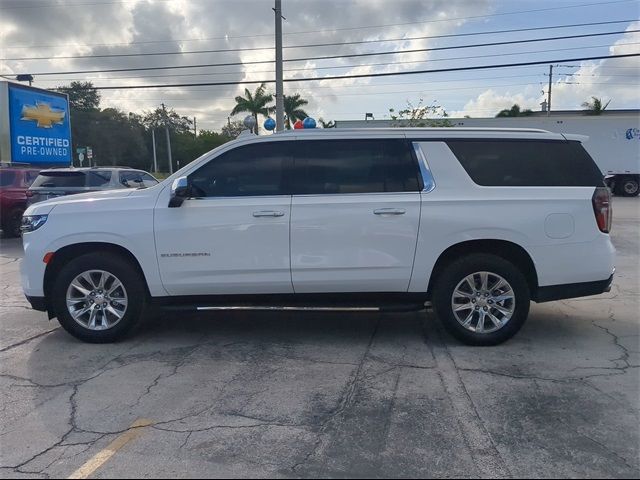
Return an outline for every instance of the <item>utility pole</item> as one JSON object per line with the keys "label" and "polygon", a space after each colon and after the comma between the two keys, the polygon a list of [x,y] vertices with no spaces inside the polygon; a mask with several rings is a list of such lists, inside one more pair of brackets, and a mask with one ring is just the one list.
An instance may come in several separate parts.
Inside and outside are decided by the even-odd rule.
{"label": "utility pole", "polygon": [[284,105],[283,82],[283,71],[282,26],[282,9],[281,0],[275,0],[275,6],[274,10],[275,14],[275,33],[276,63],[275,67],[276,73],[276,131],[279,132],[284,130]]}
{"label": "utility pole", "polygon": [[194,136],[197,137],[197,120],[195,116],[194,117]]}
{"label": "utility pole", "polygon": [[152,133],[153,153],[153,164],[154,172],[158,172],[157,160],[156,151],[155,129],[156,128],[152,128]]}
{"label": "utility pole", "polygon": [[553,65],[549,65],[549,79],[548,90],[547,111],[547,116],[550,116],[551,112],[551,105],[552,85],[553,69]]}
{"label": "utility pole", "polygon": [[168,157],[169,167],[169,173],[171,174],[173,173],[172,158],[170,138],[168,124],[168,118],[166,112],[165,103],[161,103],[164,115],[165,126],[165,130],[167,146]]}

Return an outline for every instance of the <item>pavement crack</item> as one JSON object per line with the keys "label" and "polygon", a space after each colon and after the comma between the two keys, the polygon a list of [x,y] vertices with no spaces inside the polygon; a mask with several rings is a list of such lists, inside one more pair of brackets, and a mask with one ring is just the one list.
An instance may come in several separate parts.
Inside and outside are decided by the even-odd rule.
{"label": "pavement crack", "polygon": [[2,353],[30,342],[33,340],[40,338],[60,329],[60,326],[54,328],[36,335],[32,336],[28,338],[0,349],[0,353]]}

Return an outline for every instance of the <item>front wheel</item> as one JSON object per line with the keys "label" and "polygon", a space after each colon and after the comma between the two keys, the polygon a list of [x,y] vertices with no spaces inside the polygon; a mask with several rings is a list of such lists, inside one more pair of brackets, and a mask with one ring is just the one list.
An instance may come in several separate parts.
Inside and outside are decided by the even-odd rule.
{"label": "front wheel", "polygon": [[72,335],[81,340],[92,343],[104,343],[113,342],[122,338],[138,324],[144,307],[146,292],[141,275],[133,265],[121,257],[107,252],[98,252],[80,256],[72,260],[61,269],[52,290],[52,301],[55,312],[62,327]]}
{"label": "front wheel", "polygon": [[521,271],[510,262],[498,256],[490,254],[473,254],[459,259],[448,265],[435,281],[433,292],[433,304],[436,314],[448,332],[465,344],[482,346],[497,345],[511,338],[520,330],[527,318],[530,304],[530,294],[527,282]]}

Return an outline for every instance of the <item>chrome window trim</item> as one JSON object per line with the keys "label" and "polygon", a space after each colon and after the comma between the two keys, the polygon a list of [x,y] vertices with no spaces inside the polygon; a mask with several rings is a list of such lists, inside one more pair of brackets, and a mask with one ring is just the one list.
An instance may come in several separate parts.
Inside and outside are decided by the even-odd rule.
{"label": "chrome window trim", "polygon": [[434,178],[432,174],[425,156],[418,142],[412,142],[413,148],[417,158],[421,174],[423,179],[424,187],[421,193],[428,193],[434,190],[436,186]]}

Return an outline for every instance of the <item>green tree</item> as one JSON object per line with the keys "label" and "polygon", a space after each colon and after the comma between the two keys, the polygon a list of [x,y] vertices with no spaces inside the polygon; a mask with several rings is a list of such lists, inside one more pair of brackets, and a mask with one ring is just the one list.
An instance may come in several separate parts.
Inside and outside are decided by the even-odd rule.
{"label": "green tree", "polygon": [[273,101],[273,95],[266,92],[266,85],[263,83],[257,88],[253,94],[247,89],[245,89],[245,96],[239,96],[235,97],[236,105],[231,112],[231,116],[245,112],[250,113],[254,117],[256,122],[254,130],[254,133],[258,134],[259,130],[258,121],[258,115],[268,116],[272,112],[274,111],[274,107],[267,105]]}
{"label": "green tree", "polygon": [[220,133],[230,139],[234,139],[238,137],[242,131],[247,130],[242,121],[234,120],[223,126]]}
{"label": "green tree", "polygon": [[300,108],[308,104],[308,100],[302,99],[299,93],[291,96],[284,95],[284,112],[286,116],[285,121],[285,126],[289,131],[292,127],[292,124],[299,120],[303,120],[308,117],[308,114]]}
{"label": "green tree", "polygon": [[62,93],[66,93],[69,97],[69,102],[71,110],[82,111],[84,112],[97,111],[99,108],[101,98],[99,93],[91,82],[72,81],[68,86],[61,86],[56,89]]}
{"label": "green tree", "polygon": [[393,108],[389,109],[390,115],[392,122],[392,127],[452,127],[451,122],[447,119],[448,115],[443,107],[434,103],[425,106],[423,99],[420,99],[417,105],[413,105],[411,102],[407,102],[407,107],[397,112]]}
{"label": "green tree", "polygon": [[172,137],[172,149],[173,159],[179,167],[182,167],[209,151],[229,141],[230,138],[215,132],[207,130],[201,130],[196,138],[192,133],[175,133]]}
{"label": "green tree", "polygon": [[521,108],[518,104],[514,104],[510,109],[505,109],[500,111],[496,116],[496,118],[509,117],[531,116],[533,113],[531,109],[521,110]]}
{"label": "green tree", "polygon": [[601,99],[593,96],[591,102],[588,101],[581,104],[587,111],[587,115],[600,115],[607,108],[611,101],[610,99],[604,106]]}
{"label": "green tree", "polygon": [[159,107],[150,112],[145,112],[142,118],[142,122],[148,129],[157,128],[163,128],[167,125],[171,133],[185,133],[190,132],[193,124],[192,120],[185,116],[181,116],[173,109]]}
{"label": "green tree", "polygon": [[[117,109],[109,108],[103,110],[93,111],[72,111],[72,133],[74,148],[80,147],[91,146],[93,150],[93,165],[123,165],[146,169],[150,167],[149,151],[145,139],[146,134],[144,126],[133,117]],[[86,159],[84,165],[88,164]]]}

